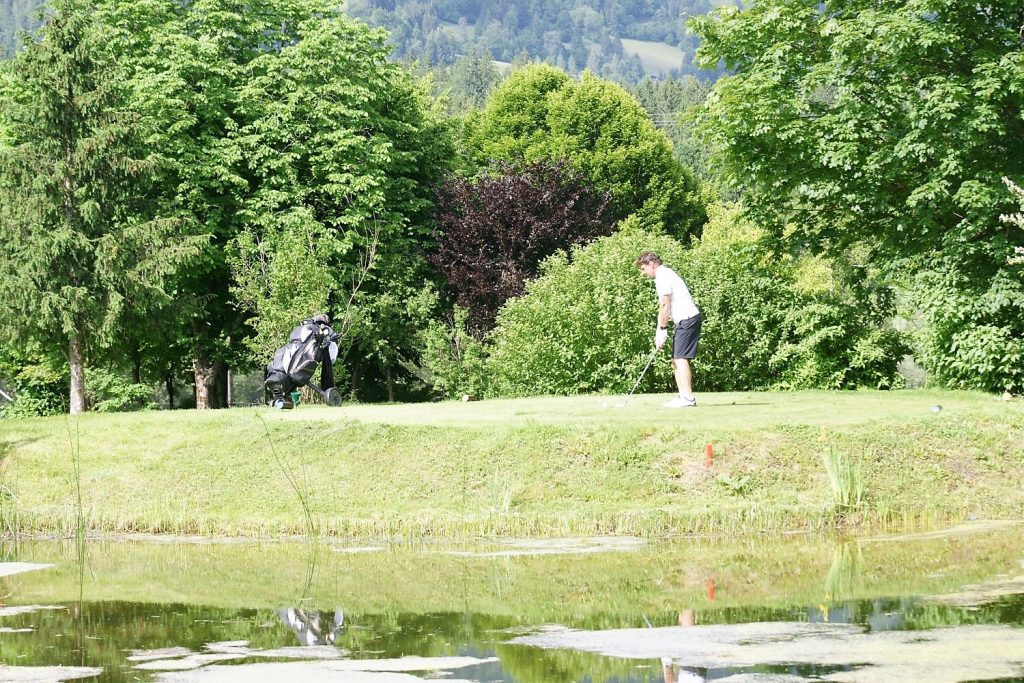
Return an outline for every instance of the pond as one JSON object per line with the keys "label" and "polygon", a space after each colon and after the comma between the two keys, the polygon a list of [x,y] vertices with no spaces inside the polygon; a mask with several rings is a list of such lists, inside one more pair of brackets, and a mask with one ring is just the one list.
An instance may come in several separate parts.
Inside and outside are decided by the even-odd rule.
{"label": "pond", "polygon": [[389,683],[424,681],[763,681],[1024,681],[1024,548],[1021,525],[975,523],[940,532],[853,539],[803,536],[657,542],[619,538],[471,543],[409,543],[354,546],[337,541],[247,542],[176,538],[30,542],[4,546],[0,563],[0,681],[345,681]]}

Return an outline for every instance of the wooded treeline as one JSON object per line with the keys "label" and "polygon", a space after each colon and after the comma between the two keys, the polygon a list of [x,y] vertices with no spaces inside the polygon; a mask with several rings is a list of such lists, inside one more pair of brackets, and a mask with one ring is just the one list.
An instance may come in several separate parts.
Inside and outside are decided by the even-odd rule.
{"label": "wooded treeline", "polygon": [[[350,398],[370,401],[626,390],[649,354],[655,295],[632,264],[639,252],[654,249],[690,283],[706,321],[695,373],[699,389],[902,387],[898,364],[911,350],[936,384],[1010,392],[1024,390],[1024,284],[1015,248],[1024,243],[1014,185],[1023,176],[1021,17],[1002,5],[962,12],[925,0],[907,0],[888,9],[766,0],[746,10],[725,7],[688,23],[700,37],[702,63],[733,70],[712,86],[693,78],[644,81],[630,90],[588,71],[579,78],[549,63],[525,63],[503,78],[483,53],[465,81],[477,89],[456,117],[423,75],[389,59],[387,36],[317,0],[88,2],[56,0],[44,26],[0,73],[0,381],[15,398],[2,415],[145,407],[159,385],[172,405],[224,406],[228,368],[260,370],[297,321],[323,310],[343,335],[336,373]],[[645,382],[648,390],[670,387],[670,369],[661,359]]]}

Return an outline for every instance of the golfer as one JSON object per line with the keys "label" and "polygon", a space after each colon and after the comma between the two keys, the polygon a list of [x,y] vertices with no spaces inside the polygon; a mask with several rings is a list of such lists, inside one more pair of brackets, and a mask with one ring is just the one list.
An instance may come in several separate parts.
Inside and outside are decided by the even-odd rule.
{"label": "golfer", "polygon": [[670,408],[696,407],[696,400],[692,392],[692,371],[690,363],[696,354],[701,327],[701,316],[684,281],[677,273],[667,266],[663,265],[659,256],[652,252],[643,252],[635,263],[644,276],[655,281],[655,288],[659,303],[656,332],[654,342],[656,348],[661,349],[669,338],[668,325],[670,318],[674,324],[672,362],[679,395],[663,405]]}

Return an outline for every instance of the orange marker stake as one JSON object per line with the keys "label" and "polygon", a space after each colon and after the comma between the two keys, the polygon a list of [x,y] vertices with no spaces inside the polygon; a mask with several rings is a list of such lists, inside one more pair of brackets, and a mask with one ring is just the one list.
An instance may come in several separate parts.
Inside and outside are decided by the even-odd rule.
{"label": "orange marker stake", "polygon": [[707,596],[710,601],[715,601],[715,586],[713,578],[709,576],[706,580],[706,588]]}
{"label": "orange marker stake", "polygon": [[705,466],[708,468],[712,467],[713,463],[713,447],[711,443],[707,443],[705,450]]}

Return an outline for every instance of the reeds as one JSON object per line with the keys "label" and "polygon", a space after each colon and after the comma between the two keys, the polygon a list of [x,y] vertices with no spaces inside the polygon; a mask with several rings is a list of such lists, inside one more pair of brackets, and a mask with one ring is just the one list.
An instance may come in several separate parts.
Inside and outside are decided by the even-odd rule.
{"label": "reeds", "polygon": [[839,512],[847,513],[862,506],[865,498],[865,486],[862,463],[859,459],[854,459],[834,448],[830,448],[823,457],[826,470],[828,474],[835,507]]}
{"label": "reeds", "polygon": [[20,531],[20,519],[17,504],[17,499],[15,494],[13,488],[0,482],[0,539],[9,539],[13,541],[17,541]]}

